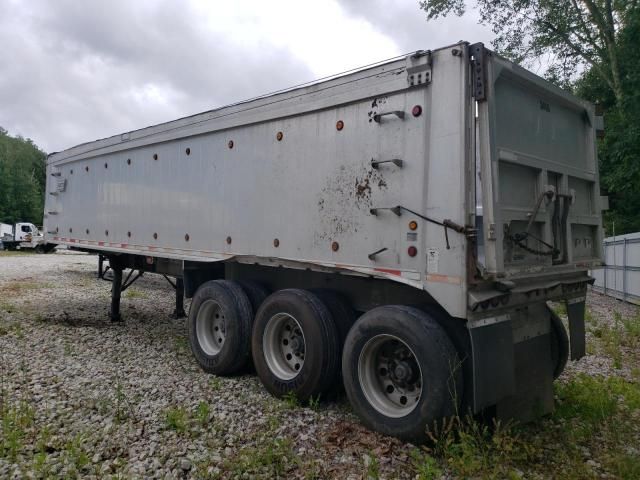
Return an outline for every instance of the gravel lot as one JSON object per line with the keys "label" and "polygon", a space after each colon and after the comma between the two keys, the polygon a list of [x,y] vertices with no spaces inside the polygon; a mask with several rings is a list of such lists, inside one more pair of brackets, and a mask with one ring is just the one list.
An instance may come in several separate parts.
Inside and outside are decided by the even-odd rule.
{"label": "gravel lot", "polygon": [[[50,255],[0,255],[0,404],[21,405],[24,428],[13,451],[0,456],[0,478],[48,477],[201,478],[365,478],[373,472],[384,478],[415,478],[415,446],[370,432],[359,425],[344,398],[311,406],[298,406],[294,399],[280,401],[269,396],[252,373],[230,378],[220,378],[203,373],[192,358],[187,341],[185,321],[170,319],[174,301],[173,290],[162,277],[147,274],[123,295],[122,312],[126,322],[112,325],[108,319],[110,283],[96,280],[97,257],[77,253],[61,252]],[[615,375],[631,379],[637,372],[633,365],[616,366],[611,358],[596,350],[584,359],[570,364],[562,378],[566,381],[579,373]],[[637,315],[637,308],[594,293],[590,298],[591,314],[604,324],[615,323],[614,310],[626,315]]]}
{"label": "gravel lot", "polygon": [[[96,280],[97,256],[66,253],[59,254],[0,257],[0,318],[8,334],[0,336],[2,387],[10,399],[24,399],[34,409],[35,424],[50,431],[46,466],[52,475],[74,476],[76,471],[86,477],[119,474],[125,477],[173,478],[215,476],[220,473],[230,477],[251,478],[261,473],[270,478],[279,475],[284,477],[361,478],[369,455],[376,455],[382,474],[402,478],[410,478],[407,462],[413,446],[372,433],[360,426],[343,398],[329,404],[322,402],[319,408],[306,408],[270,397],[252,373],[227,379],[202,373],[192,356],[187,341],[185,321],[168,318],[174,307],[174,291],[160,275],[145,275],[123,294],[122,311],[125,323],[112,325],[108,319],[110,283]],[[32,462],[19,456],[14,463],[0,458],[0,477],[22,478],[34,470]],[[89,461],[77,470],[77,456],[85,453]]]}

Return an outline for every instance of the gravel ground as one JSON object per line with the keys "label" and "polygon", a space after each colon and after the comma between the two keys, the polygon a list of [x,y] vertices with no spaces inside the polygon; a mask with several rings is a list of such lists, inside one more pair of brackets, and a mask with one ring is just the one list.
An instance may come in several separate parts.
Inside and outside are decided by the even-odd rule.
{"label": "gravel ground", "polygon": [[[0,478],[50,477],[199,478],[365,478],[374,470],[383,478],[415,478],[412,462],[415,446],[373,433],[360,426],[344,398],[311,406],[300,406],[293,400],[277,400],[267,394],[253,373],[230,378],[213,377],[201,371],[190,353],[184,320],[170,319],[174,301],[174,292],[161,276],[146,275],[123,295],[122,312],[126,322],[112,325],[108,319],[110,283],[96,280],[97,257],[69,252],[49,255],[1,256],[0,263],[0,399],[21,406],[24,428],[17,436],[23,447],[0,458]],[[562,377],[568,379],[579,373],[632,376],[634,372],[627,365],[617,369],[609,358],[594,352],[579,362],[571,362]],[[599,322],[615,323],[614,310],[629,316],[637,314],[637,308],[597,294],[589,294],[589,308]]]}
{"label": "gravel ground", "polygon": [[122,311],[125,323],[111,324],[108,319],[110,283],[96,280],[97,256],[67,253],[47,255],[0,257],[0,320],[6,334],[0,336],[2,388],[10,400],[24,399],[34,409],[35,425],[48,431],[45,448],[47,458],[35,473],[33,463],[19,455],[11,464],[0,457],[0,478],[22,478],[30,474],[40,475],[42,471],[61,477],[101,477],[119,473],[122,477],[169,478],[233,477],[252,478],[262,473],[265,477],[360,478],[371,456],[376,458],[382,475],[409,479],[408,458],[414,446],[370,432],[358,424],[345,399],[310,409],[270,397],[252,373],[226,379],[201,372],[192,356],[187,341],[185,321],[168,318],[174,307],[174,292],[161,276],[145,275],[123,294]]}

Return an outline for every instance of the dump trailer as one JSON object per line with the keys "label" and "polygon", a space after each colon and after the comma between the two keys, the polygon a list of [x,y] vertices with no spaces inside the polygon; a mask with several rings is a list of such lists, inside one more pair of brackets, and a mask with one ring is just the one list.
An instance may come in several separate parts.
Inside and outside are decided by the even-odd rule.
{"label": "dump trailer", "polygon": [[[187,326],[192,353],[205,372],[228,376],[243,369],[251,356],[260,381],[274,395],[294,394],[300,401],[328,397],[342,384],[355,413],[372,429],[412,441],[424,438],[425,426],[446,416],[470,413],[526,420],[553,410],[552,380],[560,374],[569,356],[576,360],[585,354],[584,312],[589,270],[601,265],[601,204],[595,143],[596,118],[592,106],[479,45],[463,42],[437,50],[417,52],[318,81],[162,124],[80,145],[47,157],[46,241],[99,253],[108,259],[112,275],[111,321],[120,321],[120,293],[143,271],[175,278],[177,317],[183,312],[183,296],[191,298]],[[566,302],[569,331],[548,306],[549,300]]]}

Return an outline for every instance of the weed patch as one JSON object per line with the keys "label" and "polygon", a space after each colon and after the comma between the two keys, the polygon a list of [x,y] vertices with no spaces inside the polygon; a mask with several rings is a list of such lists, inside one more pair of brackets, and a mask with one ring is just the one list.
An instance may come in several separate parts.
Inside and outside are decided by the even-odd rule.
{"label": "weed patch", "polygon": [[138,298],[141,299],[147,299],[148,295],[144,292],[140,290],[133,288],[128,288],[124,293],[125,298],[132,299]]}
{"label": "weed patch", "polygon": [[260,475],[266,478],[280,478],[286,475],[290,468],[294,468],[297,466],[296,457],[292,448],[292,443],[289,439],[283,438],[275,438],[266,436],[258,441],[256,445],[244,447],[231,459],[226,463],[225,467],[231,474],[231,476],[248,474],[249,478]]}
{"label": "weed patch", "polygon": [[638,478],[640,459],[635,450],[629,451],[627,446],[636,444],[637,428],[629,419],[634,418],[640,408],[640,383],[627,381],[619,377],[594,377],[579,375],[570,382],[556,385],[557,407],[555,413],[549,418],[527,425],[493,423],[486,424],[469,417],[464,419],[454,418],[427,429],[429,443],[411,455],[412,470],[419,479],[439,478],[444,471],[450,472],[454,477],[469,478],[520,478],[525,471],[536,474],[543,478],[568,478],[572,479],[595,478],[605,473],[617,478]]}
{"label": "weed patch", "polygon": [[[182,407],[174,407],[170,408],[165,411],[165,426],[168,430],[172,430],[179,434],[193,437],[198,435],[200,431],[199,427],[207,426],[211,421],[211,406],[202,400],[197,406],[194,411],[190,411]],[[214,429],[217,427],[214,424]]]}
{"label": "weed patch", "polygon": [[286,394],[282,396],[281,400],[284,405],[287,409],[294,409],[299,407],[300,403],[298,399],[293,391],[290,391],[286,393]]}
{"label": "weed patch", "polygon": [[16,404],[10,404],[0,403],[0,458],[8,458],[14,462],[19,452],[23,451],[24,445],[31,433],[34,423],[34,409],[26,402],[22,401]]}
{"label": "weed patch", "polygon": [[180,434],[187,432],[188,421],[188,417],[187,413],[185,409],[177,407],[168,409],[165,413],[165,426],[169,429],[173,430]]}

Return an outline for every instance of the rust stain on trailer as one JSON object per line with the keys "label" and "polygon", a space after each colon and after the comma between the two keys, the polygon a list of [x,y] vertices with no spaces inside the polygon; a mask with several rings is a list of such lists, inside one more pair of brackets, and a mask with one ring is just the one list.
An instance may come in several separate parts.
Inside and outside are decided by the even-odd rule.
{"label": "rust stain on trailer", "polygon": [[377,192],[387,188],[387,184],[380,171],[372,168],[368,163],[356,165],[343,165],[335,169],[327,179],[318,196],[317,205],[320,218],[320,223],[314,237],[317,244],[341,235],[356,233],[362,226],[363,219],[369,215],[369,210],[373,204],[373,199]]}

